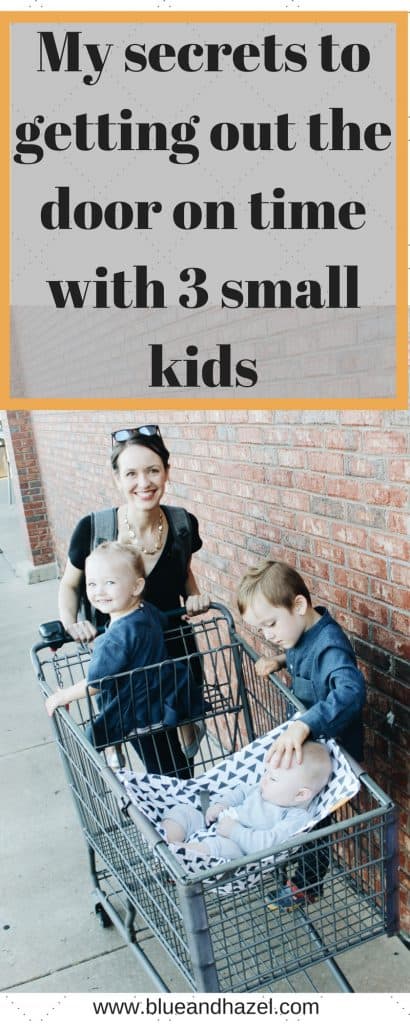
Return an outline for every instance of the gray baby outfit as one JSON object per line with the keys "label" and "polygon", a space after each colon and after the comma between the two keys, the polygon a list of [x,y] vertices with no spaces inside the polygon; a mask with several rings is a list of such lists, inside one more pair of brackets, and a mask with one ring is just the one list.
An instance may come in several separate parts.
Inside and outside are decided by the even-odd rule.
{"label": "gray baby outfit", "polygon": [[[288,807],[278,806],[264,799],[258,784],[254,786],[237,785],[234,789],[224,789],[214,801],[235,809],[235,824],[230,837],[225,837],[209,833],[204,838],[210,856],[232,859],[248,854],[255,853],[284,842],[307,825],[312,817],[308,807],[292,806]],[[168,811],[164,817],[177,823],[184,829],[184,841],[188,841],[193,834],[206,828],[204,815],[191,804],[177,804]]]}

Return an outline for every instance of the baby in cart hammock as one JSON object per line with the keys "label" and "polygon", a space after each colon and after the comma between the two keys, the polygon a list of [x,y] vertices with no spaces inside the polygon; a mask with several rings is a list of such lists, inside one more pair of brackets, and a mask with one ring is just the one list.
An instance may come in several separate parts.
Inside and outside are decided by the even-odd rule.
{"label": "baby in cart hammock", "polygon": [[[205,815],[191,804],[177,804],[167,810],[161,824],[168,842],[174,844],[184,844],[186,849],[208,856],[232,859],[259,852],[286,841],[294,834],[304,829],[310,822],[312,800],[327,784],[332,771],[331,759],[327,747],[318,742],[305,742],[303,762],[298,764],[295,754],[289,768],[275,768],[268,764],[258,784],[250,786],[238,784],[222,789],[216,802],[211,803]],[[190,836],[216,822],[214,834],[201,841],[189,842]]]}
{"label": "baby in cart hammock", "polygon": [[87,594],[91,604],[109,616],[110,621],[105,633],[96,639],[86,678],[70,687],[59,689],[45,700],[47,712],[51,717],[57,708],[89,695],[100,694],[99,714],[93,717],[85,735],[97,747],[105,747],[108,763],[125,735],[137,730],[138,737],[129,739],[150,772],[161,770],[162,765],[148,762],[154,758],[145,742],[151,731],[176,727],[181,720],[203,714],[204,702],[201,690],[182,663],[171,665],[168,660],[163,630],[167,628],[167,617],[154,606],[142,600],[145,578],[142,556],[133,547],[115,541],[101,543],[87,558],[85,567]]}

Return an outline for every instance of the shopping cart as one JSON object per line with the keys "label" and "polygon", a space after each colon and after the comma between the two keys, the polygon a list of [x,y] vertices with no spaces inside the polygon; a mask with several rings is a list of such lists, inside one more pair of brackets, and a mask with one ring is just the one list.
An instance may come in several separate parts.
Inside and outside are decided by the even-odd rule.
{"label": "shopping cart", "polygon": [[[334,808],[329,821],[279,847],[232,862],[188,867],[165,843],[143,804],[130,800],[130,784],[143,770],[127,737],[120,736],[128,755],[128,770],[115,774],[106,764],[104,750],[93,747],[84,734],[98,712],[92,698],[59,710],[53,716],[53,727],[87,845],[96,914],[104,927],[114,924],[159,990],[169,991],[144,950],[145,940],[155,936],[193,990],[219,992],[266,991],[285,984],[291,989],[317,988],[313,969],[324,961],[343,991],[353,991],[334,957],[382,934],[393,935],[398,931],[397,836],[396,811],[391,801],[357,765],[361,785],[358,793],[348,802]],[[257,654],[237,635],[229,610],[214,604],[205,618],[181,622],[167,637],[181,653],[167,664],[185,663],[188,678],[200,672],[204,687],[205,731],[195,762],[195,779],[185,784],[202,794],[201,775],[215,779],[229,771],[232,759],[251,756],[261,737],[304,708],[279,679],[258,680],[253,669]],[[73,643],[58,624],[48,624],[30,654],[44,697],[58,686],[70,685],[85,675],[91,650]],[[305,898],[289,909],[276,898],[298,864],[316,859],[321,886],[306,884]],[[146,685],[146,669],[133,672],[133,685]],[[119,690],[128,674],[111,682]],[[165,663],[155,667],[161,680]],[[322,857],[327,871],[319,871]]]}

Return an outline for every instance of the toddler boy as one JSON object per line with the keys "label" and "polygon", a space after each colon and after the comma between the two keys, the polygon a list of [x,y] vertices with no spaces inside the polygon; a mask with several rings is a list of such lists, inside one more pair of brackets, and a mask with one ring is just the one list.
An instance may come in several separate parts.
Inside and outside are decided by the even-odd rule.
{"label": "toddler boy", "polygon": [[238,590],[238,607],[246,622],[263,633],[264,637],[284,652],[270,658],[260,658],[255,667],[258,674],[265,675],[285,667],[290,674],[292,691],[307,709],[272,745],[266,760],[276,766],[289,767],[294,751],[299,762],[303,756],[303,745],[308,737],[312,739],[338,737],[342,745],[359,761],[362,757],[362,724],[361,711],[365,701],[365,686],[363,677],[357,666],[355,655],[347,636],[324,607],[313,607],[309,591],[302,578],[293,567],[281,562],[267,561],[245,573]]}

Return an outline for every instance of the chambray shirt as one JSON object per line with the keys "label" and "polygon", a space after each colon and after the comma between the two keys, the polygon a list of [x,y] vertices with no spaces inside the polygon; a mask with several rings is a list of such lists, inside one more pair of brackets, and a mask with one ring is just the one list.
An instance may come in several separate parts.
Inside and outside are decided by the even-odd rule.
{"label": "chambray shirt", "polygon": [[292,680],[292,691],[308,710],[300,717],[309,727],[313,741],[322,736],[326,738],[337,737],[348,752],[358,760],[362,759],[362,724],[361,711],[365,702],[365,684],[363,676],[358,667],[353,649],[345,633],[324,607],[318,607],[314,609],[321,616],[320,620],[301,636],[297,644],[286,652],[286,664]]}
{"label": "chambray shirt", "polygon": [[111,623],[103,634],[96,639],[92,657],[88,667],[87,680],[100,691],[102,713],[93,720],[93,735],[95,744],[100,745],[105,742],[119,742],[130,732],[136,729],[141,733],[154,728],[176,726],[180,720],[202,712],[204,704],[201,692],[195,684],[192,671],[188,676],[187,664],[183,659],[169,662],[163,632],[168,623],[167,616],[148,602],[144,601],[139,608]]}

